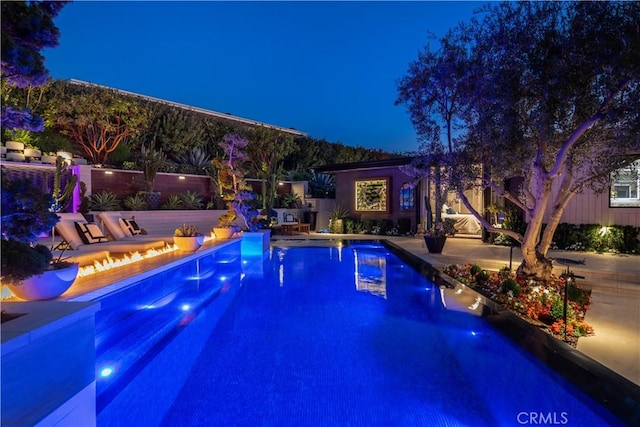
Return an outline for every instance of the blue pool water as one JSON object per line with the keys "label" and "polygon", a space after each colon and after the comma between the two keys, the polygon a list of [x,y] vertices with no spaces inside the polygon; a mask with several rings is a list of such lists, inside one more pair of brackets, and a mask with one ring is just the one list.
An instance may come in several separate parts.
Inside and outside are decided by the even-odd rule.
{"label": "blue pool water", "polygon": [[[187,304],[198,309],[178,316],[156,315],[144,319],[151,325],[168,316],[173,320],[172,333],[147,345],[148,328],[140,325],[139,347],[153,347],[143,362],[135,362],[128,377],[120,386],[108,385],[109,379],[98,381],[99,399],[98,425],[105,426],[456,426],[505,426],[546,424],[586,426],[618,425],[618,421],[592,400],[501,335],[479,317],[446,306],[443,291],[378,244],[353,243],[343,247],[273,247],[269,258],[246,267],[244,279],[220,268],[220,258],[202,262],[199,272],[208,278],[194,281],[194,271],[172,271],[167,277],[155,278],[149,287],[181,284],[162,305],[174,314]],[[136,345],[118,351],[117,333],[105,334],[97,365],[135,353]],[[227,265],[238,266],[237,259]],[[124,341],[139,341],[130,337]]]}

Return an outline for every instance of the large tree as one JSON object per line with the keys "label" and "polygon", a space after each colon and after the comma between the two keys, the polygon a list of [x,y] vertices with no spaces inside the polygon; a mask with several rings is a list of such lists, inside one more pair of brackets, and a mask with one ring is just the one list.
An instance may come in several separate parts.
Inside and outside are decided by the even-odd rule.
{"label": "large tree", "polygon": [[[484,7],[478,17],[453,29],[442,41],[428,63],[423,56],[412,64],[406,77],[400,81],[398,102],[406,104],[419,135],[429,142],[423,152],[428,157],[438,144],[445,147],[444,163],[452,172],[448,184],[455,189],[465,206],[491,231],[500,231],[520,242],[524,259],[519,269],[523,273],[545,278],[551,273],[552,263],[547,254],[564,210],[571,199],[587,187],[600,191],[607,190],[611,172],[631,163],[640,156],[640,4],[632,2],[507,2]],[[506,199],[523,212],[527,223],[526,231],[496,230],[473,208],[463,192],[473,188],[490,188],[496,196]],[[452,145],[440,135],[444,115],[440,98],[427,96],[438,73],[442,73],[453,62],[451,74],[456,80],[445,87],[456,89]],[[517,177],[522,183],[516,191],[505,192],[504,180]],[[427,121],[434,111],[440,120]],[[545,228],[542,223],[547,213],[549,218]]]}
{"label": "large tree", "polygon": [[116,150],[120,143],[139,134],[143,130],[147,128],[149,121],[149,113],[139,100],[131,97],[124,96],[110,89],[92,86],[73,85],[63,81],[57,81],[51,88],[45,114],[46,125],[69,137],[86,155],[94,164],[106,164],[110,153]]}
{"label": "large tree", "polygon": [[2,128],[11,130],[20,129],[31,131],[43,131],[43,120],[32,115],[29,99],[14,96],[13,88],[28,88],[41,86],[49,80],[49,74],[44,64],[44,58],[40,52],[43,48],[58,46],[59,32],[52,19],[57,15],[67,2],[63,1],[53,2],[43,2],[5,1],[0,3],[2,19],[1,24],[1,61],[2,103],[1,122]]}

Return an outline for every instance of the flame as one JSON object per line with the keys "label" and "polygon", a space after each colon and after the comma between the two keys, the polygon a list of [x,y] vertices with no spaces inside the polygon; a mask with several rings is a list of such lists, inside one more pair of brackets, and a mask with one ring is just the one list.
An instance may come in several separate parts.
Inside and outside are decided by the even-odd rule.
{"label": "flame", "polygon": [[[120,258],[113,258],[109,256],[101,260],[95,260],[93,265],[84,266],[79,268],[78,277],[85,277],[125,266],[148,259],[178,250],[178,246],[174,244],[167,244],[166,246],[160,249],[150,249],[143,253],[137,251],[123,256]],[[209,236],[205,236],[204,241],[206,242],[215,239],[215,236],[212,232]]]}

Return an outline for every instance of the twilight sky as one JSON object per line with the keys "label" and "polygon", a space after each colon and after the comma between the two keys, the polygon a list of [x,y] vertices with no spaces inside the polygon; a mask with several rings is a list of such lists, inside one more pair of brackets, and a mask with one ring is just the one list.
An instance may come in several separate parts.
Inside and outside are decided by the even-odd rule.
{"label": "twilight sky", "polygon": [[313,137],[349,145],[403,152],[417,149],[416,136],[404,106],[394,106],[398,81],[429,40],[429,33],[441,36],[459,21],[467,21],[483,2],[286,2],[142,1],[136,2],[76,1],[65,6],[55,21],[61,33],[58,48],[43,51],[50,74],[57,79],[73,78],[280,126],[297,128]]}

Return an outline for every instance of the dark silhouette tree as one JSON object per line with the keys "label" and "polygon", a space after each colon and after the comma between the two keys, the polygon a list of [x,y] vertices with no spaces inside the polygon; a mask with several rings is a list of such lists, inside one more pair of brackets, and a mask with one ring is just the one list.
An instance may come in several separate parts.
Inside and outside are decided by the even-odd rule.
{"label": "dark silhouette tree", "polygon": [[44,58],[40,52],[43,48],[58,46],[59,31],[52,21],[57,15],[67,2],[63,1],[55,2],[42,2],[6,1],[0,3],[1,13],[1,63],[2,99],[1,125],[3,129],[13,130],[20,129],[31,131],[42,131],[44,127],[42,119],[33,115],[28,105],[18,106],[15,99],[10,92],[12,88],[38,87],[46,83],[49,79],[49,74],[44,64]]}

